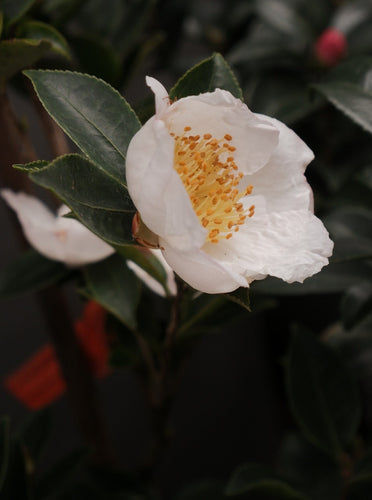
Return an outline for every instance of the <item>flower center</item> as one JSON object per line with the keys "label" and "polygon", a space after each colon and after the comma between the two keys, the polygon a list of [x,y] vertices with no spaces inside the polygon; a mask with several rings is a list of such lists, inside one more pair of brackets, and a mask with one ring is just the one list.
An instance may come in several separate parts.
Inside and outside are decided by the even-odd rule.
{"label": "flower center", "polygon": [[252,193],[253,185],[249,186],[242,191],[237,188],[243,175],[239,170],[234,160],[233,152],[237,149],[231,145],[232,136],[227,134],[221,139],[214,139],[211,134],[207,133],[202,136],[189,134],[191,127],[186,126],[182,135],[169,134],[175,139],[174,166],[180,177],[190,198],[194,210],[202,226],[208,229],[207,242],[217,243],[222,239],[230,239],[234,232],[239,231],[240,225],[244,224],[247,217],[253,217],[255,206],[251,205],[248,209],[244,209],[241,198]]}

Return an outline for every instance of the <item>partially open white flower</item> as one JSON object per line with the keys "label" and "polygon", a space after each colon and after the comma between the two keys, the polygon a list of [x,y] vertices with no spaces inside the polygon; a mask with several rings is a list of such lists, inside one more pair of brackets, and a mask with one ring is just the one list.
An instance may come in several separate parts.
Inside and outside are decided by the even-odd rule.
{"label": "partially open white flower", "polygon": [[[127,265],[148,288],[157,294],[163,297],[166,297],[166,292],[163,286],[155,279],[151,276],[143,269],[134,262],[128,259]],[[163,257],[162,252],[158,249],[149,249],[148,251],[152,253],[160,262],[163,267],[166,274],[166,282],[167,292],[172,296],[176,295],[177,291],[177,288],[174,274],[171,268]]]}
{"label": "partially open white flower", "polygon": [[147,77],[147,83],[155,93],[156,113],[133,138],[127,151],[126,172],[129,192],[144,224],[158,236],[159,245],[168,263],[179,276],[197,290],[209,293],[228,292],[269,275],[276,276],[288,282],[301,281],[318,272],[328,261],[334,247],[321,221],[314,216],[312,192],[304,175],[305,167],[313,158],[313,153],[294,132],[275,119],[252,113],[246,105],[226,91],[217,88],[214,92],[183,98],[171,103],[163,86],[153,78]]}
{"label": "partially open white flower", "polygon": [[55,216],[43,203],[36,198],[24,193],[16,193],[8,189],[2,189],[1,194],[9,206],[16,212],[26,238],[32,247],[45,256],[53,260],[61,261],[67,265],[73,267],[95,262],[105,258],[113,253],[114,249],[94,234],[77,220],[63,217],[70,210],[65,205],[61,206]]}

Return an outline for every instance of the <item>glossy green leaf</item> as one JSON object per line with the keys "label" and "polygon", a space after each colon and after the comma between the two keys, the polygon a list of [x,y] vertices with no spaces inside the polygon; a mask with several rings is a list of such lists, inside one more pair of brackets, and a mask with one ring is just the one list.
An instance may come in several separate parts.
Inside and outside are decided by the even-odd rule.
{"label": "glossy green leaf", "polygon": [[15,39],[11,40],[5,40],[0,42],[0,84],[3,84],[6,80],[10,78],[20,71],[31,66],[42,57],[50,50],[50,43],[44,40],[36,40]]}
{"label": "glossy green leaf", "polygon": [[43,105],[54,119],[88,157],[94,163],[120,182],[125,183],[125,158],[128,145],[132,137],[139,129],[141,125],[135,114],[122,96],[105,82],[89,75],[66,71],[43,71],[31,70],[24,73],[30,78]]}
{"label": "glossy green leaf", "polygon": [[175,85],[169,93],[171,99],[179,99],[191,95],[196,95],[207,92],[211,92],[218,88],[230,91],[235,97],[242,99],[242,92],[236,79],[232,71],[223,57],[219,53],[214,55],[198,64],[185,73]]}
{"label": "glossy green leaf", "polygon": [[10,447],[10,440],[9,431],[10,423],[8,418],[3,417],[0,422],[0,494],[2,489],[5,479],[7,473],[9,457]]}
{"label": "glossy green leaf", "polygon": [[316,339],[315,336],[305,330],[299,330],[294,334],[286,366],[287,374],[287,387],[290,404],[293,414],[304,434],[310,441],[333,456],[338,457],[342,452],[343,448],[349,444],[354,436],[360,421],[361,411],[358,388],[346,365],[338,354],[327,345]]}
{"label": "glossy green leaf", "polygon": [[30,176],[33,181],[51,190],[61,198],[73,211],[77,218],[93,232],[110,243],[120,245],[133,244],[131,225],[135,211],[125,187],[104,171],[88,160],[78,155],[74,154],[57,158],[45,168],[35,171],[32,163],[31,166],[32,172]]}
{"label": "glossy green leaf", "polygon": [[18,170],[23,171],[27,173],[31,173],[36,172],[48,166],[50,162],[45,160],[36,160],[38,161],[31,162],[24,164],[15,164],[12,166]]}
{"label": "glossy green leaf", "polygon": [[68,44],[62,34],[49,24],[40,21],[26,20],[17,30],[17,36],[21,38],[36,40],[40,41],[44,40],[50,43],[50,50],[67,58],[70,58],[70,54]]}
{"label": "glossy green leaf", "polygon": [[372,58],[368,57],[361,57],[359,58],[352,58],[332,71],[324,81],[313,86],[320,93],[336,107],[364,129],[372,133]]}
{"label": "glossy green leaf", "polygon": [[132,271],[127,267],[124,259],[119,254],[115,254],[104,261],[84,267],[84,274],[86,283],[87,291],[91,298],[100,303],[103,307],[109,311],[126,326],[130,329],[136,329],[136,311],[139,301],[140,287],[140,283]]}
{"label": "glossy green leaf", "polygon": [[31,249],[13,259],[12,262],[0,271],[0,297],[4,298],[37,291],[59,282],[68,277],[71,271],[62,264],[58,262],[50,260]]}
{"label": "glossy green leaf", "polygon": [[36,0],[0,0],[0,9],[4,14],[5,21],[7,25],[11,24],[15,22],[27,12],[32,6]]}
{"label": "glossy green leaf", "polygon": [[251,492],[258,492],[271,495],[271,498],[278,498],[292,500],[311,500],[300,492],[295,490],[292,486],[279,478],[278,478],[264,467],[256,464],[246,464],[241,466],[234,472],[227,485],[225,492],[227,496],[233,496]]}
{"label": "glossy green leaf", "polygon": [[341,314],[344,326],[348,329],[352,328],[354,326],[366,316],[370,313],[372,313],[372,282],[367,283],[361,283],[350,288],[344,296],[341,305]]}

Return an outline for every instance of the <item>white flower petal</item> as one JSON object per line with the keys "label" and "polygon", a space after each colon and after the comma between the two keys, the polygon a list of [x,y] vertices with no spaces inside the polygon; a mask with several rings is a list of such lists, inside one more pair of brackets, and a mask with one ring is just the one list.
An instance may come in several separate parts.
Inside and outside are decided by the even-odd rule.
{"label": "white flower petal", "polygon": [[[64,242],[64,255],[63,262],[67,265],[75,267],[99,261],[113,254],[114,253],[114,249],[104,241],[98,237],[77,220],[71,219],[64,219],[63,222],[68,221],[66,228],[66,239]],[[61,221],[60,218],[57,223]]]}
{"label": "white flower petal", "polygon": [[253,184],[253,193],[258,193],[267,199],[267,211],[286,211],[298,209],[313,209],[313,198],[311,189],[304,175],[305,168],[314,159],[314,154],[302,140],[290,129],[287,126],[275,119],[266,117],[280,132],[278,145],[273,152],[267,164],[260,170],[256,172],[251,176],[247,176],[244,180],[244,185]]}
{"label": "white flower petal", "polygon": [[209,132],[216,139],[221,139],[227,134],[232,136],[231,145],[237,148],[234,154],[235,161],[242,172],[246,174],[255,172],[267,162],[278,143],[279,131],[272,123],[259,117],[250,111],[246,105],[239,99],[234,98],[230,93],[216,88],[215,92],[182,98],[169,107],[162,117],[167,125],[168,129],[178,135],[182,134],[185,126],[190,126],[193,134],[203,135]]}
{"label": "white flower petal", "polygon": [[134,137],[129,146],[126,166],[129,191],[145,225],[157,235],[166,260],[178,275],[193,287],[208,294],[228,292],[269,274],[289,281],[300,281],[317,272],[328,262],[333,246],[323,225],[313,214],[313,201],[312,192],[304,175],[305,168],[313,158],[313,153],[294,132],[276,120],[252,113],[240,100],[223,90],[182,98],[170,105],[164,87],[154,80],[148,80],[149,84],[155,93],[157,112]]}
{"label": "white flower petal", "polygon": [[78,266],[97,261],[107,257],[114,252],[114,249],[90,231],[77,220],[62,217],[62,215],[68,213],[69,209],[64,205],[60,207],[56,216],[38,199],[24,193],[15,193],[7,189],[2,189],[1,195],[16,213],[21,224],[24,234],[30,245],[43,255],[53,260],[61,261],[70,266]]}
{"label": "white flower petal", "polygon": [[[163,297],[167,296],[166,295],[165,290],[161,284],[151,276],[143,269],[134,262],[129,260],[127,262],[128,266],[146,286],[155,293]],[[159,260],[164,268],[166,275],[166,284],[170,294],[174,297],[177,293],[177,287],[173,271],[164,258],[161,251],[156,249],[150,249],[151,253]]]}
{"label": "white flower petal", "polygon": [[231,240],[214,245],[209,243],[206,250],[215,259],[230,266],[235,272],[243,274],[249,282],[267,275],[275,276],[290,283],[296,281],[302,282],[306,278],[320,271],[322,267],[328,264],[328,257],[332,254],[333,244],[326,230],[320,220],[307,210],[298,210],[289,212],[273,213],[250,219]]}
{"label": "white flower petal", "polygon": [[164,257],[172,269],[186,282],[195,289],[203,292],[212,294],[217,293],[227,293],[232,291],[241,286],[248,286],[247,280],[244,277],[225,267],[219,262],[211,257],[203,251],[198,249],[189,252],[185,251],[183,252],[168,245],[166,241],[160,241]]}
{"label": "white flower petal", "polygon": [[169,106],[169,98],[167,90],[164,87],[159,81],[149,76],[146,76],[146,84],[150,87],[153,92],[155,96],[155,100],[156,116],[159,118],[162,114]]}
{"label": "white flower petal", "polygon": [[185,249],[191,245],[197,244],[201,245],[205,238],[206,232],[199,222],[194,212],[188,195],[179,176],[173,167],[174,155],[174,140],[169,134],[164,124],[161,120],[150,119],[133,138],[127,151],[126,168],[126,173],[129,192],[136,207],[139,212],[144,223],[155,233],[161,237],[166,237],[176,247]]}

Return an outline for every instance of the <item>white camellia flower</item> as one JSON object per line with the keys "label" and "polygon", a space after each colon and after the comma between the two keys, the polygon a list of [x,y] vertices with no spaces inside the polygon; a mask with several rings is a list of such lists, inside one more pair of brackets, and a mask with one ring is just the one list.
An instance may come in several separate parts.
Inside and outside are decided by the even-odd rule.
{"label": "white camellia flower", "polygon": [[[127,265],[148,288],[160,296],[165,297],[166,293],[162,285],[139,266],[134,262],[128,259]],[[174,297],[177,293],[177,288],[174,274],[172,268],[168,264],[164,258],[161,251],[157,249],[149,249],[148,251],[150,252],[159,260],[163,267],[166,274],[166,285],[170,295]]]}
{"label": "white camellia flower", "polygon": [[294,132],[275,119],[252,113],[244,103],[227,92],[218,88],[213,92],[182,98],[171,104],[166,89],[156,80],[147,76],[147,83],[155,93],[156,113],[131,140],[127,153],[126,172],[129,192],[144,224],[158,237],[159,245],[167,262],[178,275],[195,289],[208,293],[230,292],[241,286],[246,287],[254,280],[273,275],[288,282],[301,281],[317,272],[328,263],[328,257],[332,254],[333,244],[321,221],[314,216],[312,191],[304,175],[305,168],[313,158],[313,153]]}
{"label": "white camellia flower", "polygon": [[2,189],[1,194],[9,206],[16,212],[26,238],[30,244],[34,248],[41,254],[50,259],[62,262],[69,266],[74,267],[98,261],[105,258],[114,253],[114,249],[94,234],[76,219],[62,217],[70,211],[65,205],[61,206],[55,216],[41,201],[34,197],[24,193],[16,193],[8,189]]}

